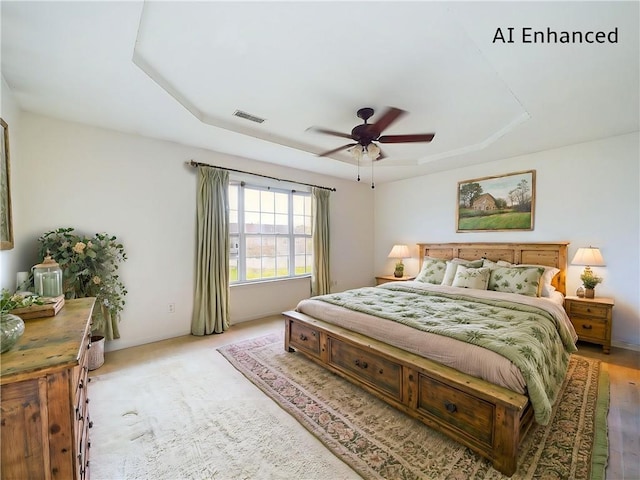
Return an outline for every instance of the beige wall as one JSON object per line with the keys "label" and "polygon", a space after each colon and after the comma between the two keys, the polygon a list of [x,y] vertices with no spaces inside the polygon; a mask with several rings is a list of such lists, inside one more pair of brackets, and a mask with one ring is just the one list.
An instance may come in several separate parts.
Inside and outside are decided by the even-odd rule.
{"label": "beige wall", "polygon": [[[376,188],[375,205],[375,270],[377,274],[392,272],[392,261],[386,258],[393,243],[489,241],[569,241],[569,261],[579,246],[599,246],[608,265],[593,269],[605,279],[596,289],[596,296],[612,296],[616,301],[612,336],[614,344],[640,349],[640,167],[639,134],[629,134],[492,162],[381,185]],[[533,231],[514,232],[456,233],[457,182],[530,169],[536,170],[535,227]],[[568,293],[575,292],[580,283],[579,278],[582,268],[569,266],[567,278]],[[408,273],[417,272],[418,264],[415,258],[406,262]]]}
{"label": "beige wall", "polygon": [[[331,198],[331,272],[335,291],[373,283],[373,218],[371,189],[364,185],[185,146],[54,119],[23,112],[14,131],[20,152],[14,156],[13,188],[16,248],[2,253],[2,285],[15,289],[15,272],[28,269],[36,263],[37,238],[48,230],[69,226],[88,234],[105,231],[116,236],[125,246],[129,260],[121,266],[121,276],[129,292],[120,327],[121,339],[108,343],[107,349],[117,349],[181,335],[189,334],[194,286],[196,170],[184,164],[191,159],[206,163],[337,188]],[[232,287],[231,293],[231,324],[294,308],[299,300],[309,296],[309,278]],[[169,313],[168,303],[175,303],[175,313]]]}

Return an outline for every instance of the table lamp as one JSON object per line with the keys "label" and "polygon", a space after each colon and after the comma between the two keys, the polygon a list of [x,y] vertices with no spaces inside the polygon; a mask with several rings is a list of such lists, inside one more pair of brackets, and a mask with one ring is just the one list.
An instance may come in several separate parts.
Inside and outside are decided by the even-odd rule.
{"label": "table lamp", "polygon": [[404,265],[402,261],[403,258],[408,258],[411,256],[407,245],[394,245],[391,251],[388,256],[388,258],[395,258],[399,259],[395,266],[394,275],[397,279],[403,277],[404,273]]}

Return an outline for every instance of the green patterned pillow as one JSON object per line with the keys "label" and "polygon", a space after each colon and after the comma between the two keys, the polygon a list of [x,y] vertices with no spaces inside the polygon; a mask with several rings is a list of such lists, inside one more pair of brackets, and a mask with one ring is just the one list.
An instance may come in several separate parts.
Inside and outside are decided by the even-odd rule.
{"label": "green patterned pillow", "polygon": [[489,280],[491,272],[491,268],[471,268],[461,264],[460,263],[457,267],[452,286],[457,287],[475,289],[486,290]]}
{"label": "green patterned pillow", "polygon": [[509,293],[515,293],[530,296],[539,296],[540,281],[545,269],[542,267],[499,267],[491,270],[491,273],[488,286],[488,290],[492,290]]}
{"label": "green patterned pillow", "polygon": [[437,259],[426,257],[423,262],[422,268],[415,280],[420,282],[436,284],[441,284],[444,277],[446,266],[445,260]]}
{"label": "green patterned pillow", "polygon": [[466,260],[458,258],[455,258],[446,262],[447,267],[442,281],[442,285],[452,286],[453,281],[456,273],[456,269],[458,265],[464,265],[471,268],[479,268],[483,266],[483,261],[482,259],[471,261]]}

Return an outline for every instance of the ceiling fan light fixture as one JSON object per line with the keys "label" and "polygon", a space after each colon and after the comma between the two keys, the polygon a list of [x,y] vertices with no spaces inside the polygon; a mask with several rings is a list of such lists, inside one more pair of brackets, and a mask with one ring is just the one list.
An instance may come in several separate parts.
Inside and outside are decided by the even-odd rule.
{"label": "ceiling fan light fixture", "polygon": [[380,149],[376,144],[372,143],[371,143],[367,146],[366,150],[367,152],[367,156],[373,161],[377,160],[380,155]]}
{"label": "ceiling fan light fixture", "polygon": [[352,156],[354,160],[358,161],[362,160],[364,151],[364,147],[359,144],[357,144],[347,150]]}

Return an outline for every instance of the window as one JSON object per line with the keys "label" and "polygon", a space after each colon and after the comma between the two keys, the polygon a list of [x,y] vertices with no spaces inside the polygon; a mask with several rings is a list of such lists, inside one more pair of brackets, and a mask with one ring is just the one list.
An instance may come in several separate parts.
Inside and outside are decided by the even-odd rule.
{"label": "window", "polygon": [[312,269],[311,210],[311,194],[266,187],[250,186],[243,183],[230,183],[229,187],[230,247],[229,265],[230,267],[230,283],[240,283],[270,279],[285,278],[311,274]]}

